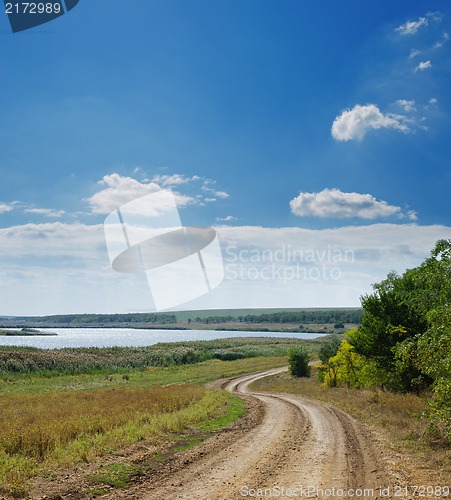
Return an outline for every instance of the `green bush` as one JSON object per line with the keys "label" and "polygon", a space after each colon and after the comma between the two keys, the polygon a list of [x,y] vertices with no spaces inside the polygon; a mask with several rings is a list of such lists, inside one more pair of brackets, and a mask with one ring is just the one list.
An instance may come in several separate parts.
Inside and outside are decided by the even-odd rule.
{"label": "green bush", "polygon": [[289,370],[292,376],[299,377],[310,377],[309,355],[307,350],[301,346],[297,348],[293,348],[288,350],[289,360]]}

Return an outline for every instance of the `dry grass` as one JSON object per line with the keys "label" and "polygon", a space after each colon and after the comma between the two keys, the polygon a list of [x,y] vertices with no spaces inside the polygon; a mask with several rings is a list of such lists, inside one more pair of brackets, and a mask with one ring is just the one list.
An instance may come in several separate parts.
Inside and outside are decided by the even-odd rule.
{"label": "dry grass", "polygon": [[0,429],[0,491],[18,496],[26,494],[28,480],[39,472],[58,467],[69,467],[81,462],[86,462],[141,440],[154,436],[156,440],[171,432],[180,432],[190,426],[203,424],[224,411],[229,395],[221,392],[211,392],[194,385],[174,385],[167,387],[154,387],[147,389],[106,389],[29,395],[8,396],[2,399],[0,405],[0,418],[2,422]]}
{"label": "dry grass", "polygon": [[85,391],[22,395],[5,397],[0,400],[0,416],[2,423],[0,430],[0,448],[7,454],[14,454],[41,459],[57,447],[77,438],[82,435],[92,435],[105,432],[117,427],[138,416],[177,411],[201,399],[205,393],[200,387],[192,385],[185,386],[154,387],[147,390],[123,388],[103,389]]}
{"label": "dry grass", "polygon": [[316,370],[312,370],[312,378],[294,378],[286,373],[262,379],[251,385],[252,390],[267,392],[275,392],[295,394],[319,400],[342,409],[373,428],[378,433],[383,436],[386,444],[392,450],[406,458],[416,471],[422,471],[423,477],[429,477],[432,482],[434,478],[442,484],[451,484],[451,449],[448,442],[440,441],[430,434],[426,418],[422,418],[427,410],[428,397],[423,397],[412,394],[401,394],[378,390],[363,390],[352,388],[327,388],[316,379]]}

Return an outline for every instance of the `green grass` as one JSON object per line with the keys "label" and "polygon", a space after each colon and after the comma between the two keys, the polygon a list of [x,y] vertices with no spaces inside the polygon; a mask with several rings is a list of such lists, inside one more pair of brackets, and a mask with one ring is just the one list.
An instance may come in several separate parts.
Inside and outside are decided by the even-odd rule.
{"label": "green grass", "polygon": [[117,488],[121,488],[129,486],[133,478],[137,477],[143,474],[145,471],[144,467],[135,465],[130,465],[122,463],[116,463],[114,464],[105,465],[99,467],[99,472],[88,476],[89,481],[94,485],[105,485]]}
{"label": "green grass", "polygon": [[224,409],[223,414],[207,422],[200,426],[200,430],[213,431],[225,427],[245,415],[246,411],[245,405],[244,401],[234,396],[229,398],[226,403],[228,407]]}
{"label": "green grass", "polygon": [[90,488],[86,490],[86,494],[94,496],[102,496],[107,494],[111,491],[107,488],[100,489],[98,488]]}
{"label": "green grass", "polygon": [[183,436],[177,436],[174,440],[178,443],[172,449],[175,451],[185,451],[197,446],[201,444],[205,439],[212,434],[199,434],[201,435]]}
{"label": "green grass", "polygon": [[124,378],[123,373],[95,374],[86,374],[50,376],[39,374],[22,374],[3,376],[0,380],[0,396],[15,394],[62,391],[73,391],[103,388],[126,387],[144,387],[184,383],[204,384],[212,380],[231,377],[250,372],[259,371],[287,364],[287,356],[266,356],[230,361],[222,361],[215,359],[188,365],[164,367],[152,367],[137,371],[127,372],[128,379]]}

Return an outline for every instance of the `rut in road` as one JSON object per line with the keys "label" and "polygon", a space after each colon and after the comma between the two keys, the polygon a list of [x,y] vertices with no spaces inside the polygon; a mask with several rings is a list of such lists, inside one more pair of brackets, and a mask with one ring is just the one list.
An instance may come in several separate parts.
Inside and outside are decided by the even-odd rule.
{"label": "rut in road", "polygon": [[[156,482],[142,499],[230,499],[244,498],[258,489],[270,489],[276,486],[279,491],[304,487],[303,498],[325,498],[324,491],[333,488],[348,491],[360,488],[373,489],[375,493],[370,498],[378,498],[378,489],[387,479],[376,458],[377,452],[358,424],[347,414],[318,402],[291,395],[253,393],[249,391],[248,385],[259,378],[280,372],[285,369],[275,369],[263,373],[239,377],[227,383],[224,388],[256,399],[263,405],[264,411],[263,417],[257,425],[229,443],[215,449],[177,471],[172,475]],[[318,489],[307,494],[305,490],[309,487]]]}

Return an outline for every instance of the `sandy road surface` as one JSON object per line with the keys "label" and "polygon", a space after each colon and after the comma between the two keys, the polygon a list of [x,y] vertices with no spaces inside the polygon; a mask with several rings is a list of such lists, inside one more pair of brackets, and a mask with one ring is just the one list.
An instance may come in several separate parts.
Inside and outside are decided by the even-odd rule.
{"label": "sandy road surface", "polygon": [[[373,489],[375,494],[355,495],[359,498],[379,498],[378,487],[387,483],[387,477],[377,460],[378,452],[358,424],[347,414],[314,401],[290,395],[251,393],[247,386],[254,380],[284,370],[277,369],[262,373],[237,377],[223,386],[227,390],[240,393],[246,398],[252,398],[258,402],[259,414],[251,426],[231,433],[205,451],[158,479],[145,494],[141,489],[140,498],[147,500],[160,499],[210,499],[265,498],[270,496],[308,498],[352,498],[348,493],[360,488]],[[266,493],[258,495],[258,490],[266,489]],[[330,495],[331,489],[335,487],[336,495]]]}

